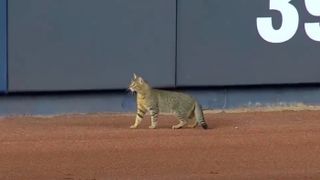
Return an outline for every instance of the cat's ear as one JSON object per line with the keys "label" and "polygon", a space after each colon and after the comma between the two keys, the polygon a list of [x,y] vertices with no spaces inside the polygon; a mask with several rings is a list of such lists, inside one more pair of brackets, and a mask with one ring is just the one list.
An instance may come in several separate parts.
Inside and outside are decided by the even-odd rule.
{"label": "cat's ear", "polygon": [[136,79],[137,77],[137,76],[134,72],[133,74],[133,79]]}
{"label": "cat's ear", "polygon": [[144,81],[142,77],[138,77],[138,81],[141,85],[142,83],[143,85]]}

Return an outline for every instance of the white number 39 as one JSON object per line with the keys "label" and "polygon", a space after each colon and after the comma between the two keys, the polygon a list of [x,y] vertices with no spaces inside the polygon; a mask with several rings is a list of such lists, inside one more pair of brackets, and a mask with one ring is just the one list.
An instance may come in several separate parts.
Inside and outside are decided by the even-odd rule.
{"label": "white number 39", "polygon": [[[297,10],[290,2],[292,0],[270,0],[270,10],[276,10],[280,12],[282,17],[282,23],[280,29],[274,29],[272,22],[272,17],[259,17],[256,19],[258,32],[262,38],[266,41],[273,43],[282,43],[287,41],[291,39],[296,33],[298,29],[299,23],[299,14]],[[308,37],[315,41],[320,41],[320,22],[306,22],[304,25],[306,33]],[[320,0],[305,0],[306,7],[309,13],[314,16],[320,16]]]}

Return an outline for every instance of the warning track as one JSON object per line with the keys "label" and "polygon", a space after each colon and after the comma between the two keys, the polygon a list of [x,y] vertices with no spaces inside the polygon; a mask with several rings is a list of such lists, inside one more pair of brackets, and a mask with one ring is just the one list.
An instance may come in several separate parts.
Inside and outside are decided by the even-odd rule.
{"label": "warning track", "polygon": [[89,180],[112,179],[258,179],[320,179],[320,111],[285,111],[283,112],[222,113],[214,114],[204,114],[210,129],[205,130],[201,128],[191,129],[171,130],[171,126],[177,122],[173,116],[159,116],[159,129],[154,130],[148,129],[150,117],[146,117],[140,129],[128,129],[133,122],[134,116],[111,115],[105,114],[95,115],[72,115],[47,118],[39,117],[13,117],[0,119],[0,180],[13,179],[60,179]]}

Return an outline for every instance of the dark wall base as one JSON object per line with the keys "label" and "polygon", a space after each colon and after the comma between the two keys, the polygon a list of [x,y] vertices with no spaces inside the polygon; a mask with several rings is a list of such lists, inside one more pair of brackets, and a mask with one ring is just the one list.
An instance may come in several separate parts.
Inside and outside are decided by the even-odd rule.
{"label": "dark wall base", "polygon": [[[107,92],[73,93],[43,94],[39,95],[32,94],[0,96],[0,116],[17,115],[53,115],[71,113],[86,113],[109,112],[136,112],[135,99],[132,94],[122,91],[115,91]],[[306,105],[320,105],[320,86],[297,87],[251,87],[235,88],[201,89],[197,89],[181,90],[183,91],[192,94],[202,105],[204,109],[226,109],[259,107],[268,106],[286,106],[299,103],[302,103]]]}

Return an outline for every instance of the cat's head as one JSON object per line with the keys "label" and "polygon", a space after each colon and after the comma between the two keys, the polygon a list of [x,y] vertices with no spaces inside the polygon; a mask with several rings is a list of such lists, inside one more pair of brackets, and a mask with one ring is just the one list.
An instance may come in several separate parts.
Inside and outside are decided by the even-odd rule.
{"label": "cat's head", "polygon": [[149,87],[149,86],[142,77],[140,77],[135,74],[133,74],[133,79],[132,79],[130,84],[129,86],[129,90],[133,92],[142,93],[142,92],[147,90]]}

